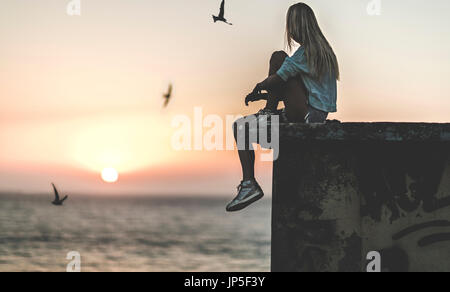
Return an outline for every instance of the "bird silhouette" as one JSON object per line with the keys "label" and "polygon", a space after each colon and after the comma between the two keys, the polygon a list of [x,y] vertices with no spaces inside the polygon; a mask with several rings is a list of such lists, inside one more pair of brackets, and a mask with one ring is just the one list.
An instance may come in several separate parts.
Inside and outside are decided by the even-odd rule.
{"label": "bird silhouette", "polygon": [[165,98],[164,107],[168,107],[167,106],[171,98],[172,94],[173,87],[172,84],[170,84],[168,90],[168,92],[167,93],[163,95],[164,100]]}
{"label": "bird silhouette", "polygon": [[218,16],[213,16],[214,23],[216,23],[218,21],[223,22],[227,24],[232,25],[232,23],[226,22],[228,21],[224,18],[225,10],[225,0],[222,0],[220,8],[220,11]]}
{"label": "bird silhouette", "polygon": [[62,206],[64,201],[69,197],[67,196],[66,196],[62,199],[61,200],[58,192],[54,184],[52,182],[53,190],[54,188],[55,199],[52,203],[53,205],[58,206]]}

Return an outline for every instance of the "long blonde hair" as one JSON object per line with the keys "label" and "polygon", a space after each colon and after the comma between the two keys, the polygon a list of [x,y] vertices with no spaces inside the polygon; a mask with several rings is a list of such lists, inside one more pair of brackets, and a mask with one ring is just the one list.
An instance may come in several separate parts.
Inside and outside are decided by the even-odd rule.
{"label": "long blonde hair", "polygon": [[319,79],[326,73],[334,73],[338,81],[339,79],[339,68],[337,58],[332,48],[322,32],[312,9],[306,3],[298,3],[291,6],[287,12],[286,29],[286,35],[287,45],[290,50],[292,49],[294,41],[304,47],[310,73],[313,77]]}

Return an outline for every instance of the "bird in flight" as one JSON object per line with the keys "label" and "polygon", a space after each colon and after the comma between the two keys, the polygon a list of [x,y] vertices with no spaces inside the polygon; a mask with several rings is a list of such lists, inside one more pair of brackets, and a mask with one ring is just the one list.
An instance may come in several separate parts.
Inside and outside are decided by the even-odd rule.
{"label": "bird in flight", "polygon": [[214,23],[217,23],[215,22],[220,21],[230,25],[232,25],[232,23],[226,22],[228,21],[224,18],[225,10],[225,0],[222,0],[220,8],[220,11],[218,16],[213,16]]}
{"label": "bird in flight", "polygon": [[52,182],[53,190],[54,188],[55,199],[52,203],[53,205],[58,206],[62,206],[64,201],[69,197],[67,196],[66,196],[62,199],[61,200],[58,192],[54,184]]}
{"label": "bird in flight", "polygon": [[168,91],[167,93],[163,95],[164,100],[165,98],[164,107],[168,107],[167,106],[171,98],[172,94],[173,87],[172,84],[169,84]]}

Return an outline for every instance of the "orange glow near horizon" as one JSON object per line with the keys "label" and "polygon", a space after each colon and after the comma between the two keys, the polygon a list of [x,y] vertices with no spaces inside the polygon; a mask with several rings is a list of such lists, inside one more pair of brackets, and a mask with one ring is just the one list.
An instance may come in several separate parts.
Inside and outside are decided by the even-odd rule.
{"label": "orange glow near horizon", "polygon": [[170,133],[165,133],[160,125],[164,122],[162,119],[157,119],[145,116],[137,117],[126,117],[110,119],[105,119],[96,121],[93,126],[85,126],[71,136],[70,156],[81,166],[95,172],[100,172],[106,167],[112,167],[121,173],[132,172],[166,161],[170,155],[170,146],[167,142]]}

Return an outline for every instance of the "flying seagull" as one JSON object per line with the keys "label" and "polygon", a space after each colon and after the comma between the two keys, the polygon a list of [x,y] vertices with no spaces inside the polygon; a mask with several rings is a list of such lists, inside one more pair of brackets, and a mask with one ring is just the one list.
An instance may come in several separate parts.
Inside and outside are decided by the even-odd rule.
{"label": "flying seagull", "polygon": [[232,25],[232,23],[227,22],[227,21],[224,17],[225,10],[224,8],[225,4],[225,0],[222,0],[220,8],[220,11],[218,16],[213,16],[214,23],[217,23],[215,22],[220,21],[230,25]]}
{"label": "flying seagull", "polygon": [[163,97],[165,100],[164,107],[167,107],[168,104],[172,95],[172,91],[173,87],[172,84],[170,84],[168,90],[168,92],[167,93],[163,95]]}
{"label": "flying seagull", "polygon": [[51,203],[54,205],[58,206],[62,206],[64,201],[69,197],[67,196],[66,196],[61,200],[59,196],[59,194],[54,184],[52,182],[53,190],[54,188],[55,200]]}

